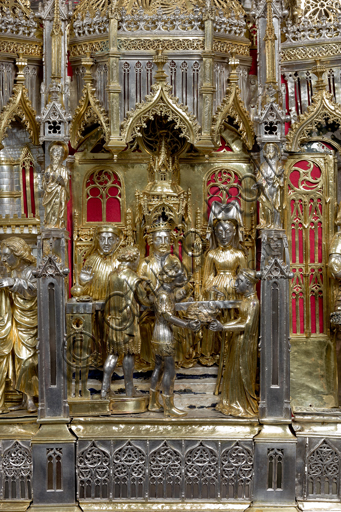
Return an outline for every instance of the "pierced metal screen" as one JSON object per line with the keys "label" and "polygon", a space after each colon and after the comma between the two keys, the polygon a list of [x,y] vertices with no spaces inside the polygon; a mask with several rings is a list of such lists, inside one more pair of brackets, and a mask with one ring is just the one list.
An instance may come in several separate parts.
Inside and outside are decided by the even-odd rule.
{"label": "pierced metal screen", "polygon": [[81,501],[102,500],[110,501],[123,500],[163,501],[168,500],[177,501],[205,500],[214,501],[247,501],[252,499],[253,450],[252,441],[232,442],[181,440],[165,440],[127,441],[79,441],[77,461],[78,496]]}

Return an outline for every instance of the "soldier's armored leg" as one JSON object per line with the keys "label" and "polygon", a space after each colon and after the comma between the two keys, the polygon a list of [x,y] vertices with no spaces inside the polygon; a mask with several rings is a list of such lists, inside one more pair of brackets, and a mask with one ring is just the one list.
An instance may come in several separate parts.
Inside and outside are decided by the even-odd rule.
{"label": "soldier's armored leg", "polygon": [[162,407],[159,401],[159,388],[162,375],[162,370],[163,362],[161,356],[155,355],[155,365],[151,380],[150,396],[148,409],[151,411],[159,411]]}
{"label": "soldier's armored leg", "polygon": [[175,364],[173,356],[168,356],[164,358],[164,371],[162,383],[162,395],[164,408],[164,412],[165,416],[176,417],[185,416],[187,413],[178,409],[174,406],[174,393],[175,369]]}
{"label": "soldier's armored leg", "polygon": [[123,363],[123,368],[125,384],[126,396],[129,397],[133,397],[136,391],[133,382],[134,360],[134,355],[132,354],[127,354],[124,356]]}
{"label": "soldier's armored leg", "polygon": [[107,357],[103,369],[103,379],[101,393],[101,398],[107,398],[110,390],[110,386],[112,375],[116,366],[118,358],[118,354],[112,354]]}

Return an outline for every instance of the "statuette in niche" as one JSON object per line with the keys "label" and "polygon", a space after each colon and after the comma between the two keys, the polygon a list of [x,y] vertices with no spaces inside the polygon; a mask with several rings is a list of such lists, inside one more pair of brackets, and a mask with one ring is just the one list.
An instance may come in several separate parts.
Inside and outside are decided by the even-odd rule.
{"label": "statuette in niche", "polygon": [[43,190],[44,188],[43,204],[45,211],[44,225],[48,228],[55,228],[64,229],[66,225],[67,202],[69,199],[69,174],[67,169],[62,163],[68,155],[67,144],[60,142],[55,142],[50,147],[49,151],[51,164],[47,167],[43,176]]}

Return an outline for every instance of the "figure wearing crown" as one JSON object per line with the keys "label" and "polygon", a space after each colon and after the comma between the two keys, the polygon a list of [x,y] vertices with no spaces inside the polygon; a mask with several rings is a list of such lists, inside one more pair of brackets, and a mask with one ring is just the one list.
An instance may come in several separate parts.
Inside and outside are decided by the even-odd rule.
{"label": "figure wearing crown", "polygon": [[[159,277],[166,259],[171,252],[172,238],[172,232],[173,228],[169,222],[159,219],[148,231],[147,238],[148,244],[151,249],[151,254],[142,260],[138,269],[138,275],[149,280],[156,291],[160,286],[160,282]],[[141,330],[143,334],[144,341],[141,348],[141,359],[148,362],[153,362],[153,356],[151,346],[151,340],[154,323],[153,315],[147,313],[141,326]],[[192,289],[190,283],[185,283],[185,285],[176,289],[175,296],[176,301],[184,300],[190,294]]]}

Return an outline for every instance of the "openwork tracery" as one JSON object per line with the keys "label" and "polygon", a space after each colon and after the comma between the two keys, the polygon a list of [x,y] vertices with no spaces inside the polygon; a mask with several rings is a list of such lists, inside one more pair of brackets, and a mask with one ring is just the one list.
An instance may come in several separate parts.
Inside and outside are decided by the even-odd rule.
{"label": "openwork tracery", "polygon": [[201,442],[193,448],[187,451],[185,459],[185,475],[186,497],[192,499],[206,499],[216,497],[218,480],[218,466],[217,468],[218,459],[216,450]]}
{"label": "openwork tracery", "polygon": [[[300,151],[302,143],[310,138],[317,138],[319,129],[325,125],[327,120],[330,123],[341,124],[341,107],[335,102],[331,93],[325,90],[325,84],[322,77],[326,69],[318,62],[317,66],[313,70],[319,77],[316,85],[317,91],[312,98],[312,102],[304,113],[300,115],[296,123],[294,123],[286,137],[287,141],[287,148],[291,151]],[[324,138],[320,136],[319,140]]]}
{"label": "openwork tracery", "polygon": [[222,102],[218,107],[216,112],[212,120],[212,137],[216,145],[220,145],[220,137],[223,130],[224,123],[230,115],[239,127],[239,132],[242,139],[248,149],[251,150],[254,142],[255,133],[254,131],[253,124],[242,100],[240,94],[240,90],[238,84],[238,78],[236,70],[239,61],[233,60],[230,63],[232,70],[229,79],[229,84],[226,90],[225,96]]}
{"label": "openwork tracery", "polygon": [[178,499],[181,497],[182,479],[182,459],[181,455],[177,450],[173,449],[167,441],[164,441],[160,447],[152,451],[149,456],[149,492],[151,498],[166,498]]}
{"label": "openwork tracery", "polygon": [[222,477],[222,497],[229,499],[246,499],[250,498],[252,489],[251,490],[253,473],[253,454],[251,450],[236,442],[232,447],[223,451],[221,457],[221,464],[222,468],[221,473]]}
{"label": "openwork tracery", "polygon": [[333,447],[332,443],[328,440],[324,440],[308,455],[307,462],[307,488],[309,498],[313,498],[322,497],[327,499],[330,498],[338,498],[340,493],[340,455],[337,449]]}
{"label": "openwork tracery", "polygon": [[70,127],[70,140],[73,147],[76,148],[82,137],[83,132],[86,127],[92,125],[98,125],[102,127],[104,139],[108,142],[109,138],[109,122],[107,114],[98,98],[97,98],[95,89],[93,86],[93,79],[90,70],[93,63],[92,59],[88,58],[83,60],[83,64],[85,68],[84,85],[81,99],[72,119]]}
{"label": "openwork tracery", "polygon": [[159,116],[175,122],[175,129],[180,130],[180,137],[184,137],[190,143],[195,144],[198,137],[199,130],[199,126],[195,117],[189,111],[188,107],[181,104],[178,99],[171,94],[172,86],[166,82],[167,76],[163,70],[163,67],[167,60],[162,54],[162,51],[158,51],[158,55],[154,57],[154,61],[158,66],[158,71],[155,76],[157,83],[152,85],[152,93],[146,96],[145,101],[137,105],[134,110],[127,112],[126,118],[122,124],[122,136],[127,144],[136,137],[140,137],[142,129],[147,127],[147,120],[153,120],[155,116]]}
{"label": "openwork tracery", "polygon": [[116,498],[140,499],[144,497],[145,489],[145,471],[146,455],[138,446],[129,441],[120,448],[115,451],[113,459],[114,464],[113,469],[113,474],[114,496]]}
{"label": "openwork tracery", "polygon": [[323,241],[328,235],[326,219],[328,206],[326,202],[326,180],[321,167],[314,161],[298,161],[291,167],[287,177],[288,229],[290,225],[289,243],[291,266],[294,276],[291,289],[291,302],[292,306],[291,327],[293,334],[300,335],[325,333],[327,328],[326,310],[324,305],[327,295],[327,277],[325,267],[327,254],[324,249]]}
{"label": "openwork tracery", "polygon": [[92,442],[88,447],[80,452],[77,459],[78,473],[79,499],[85,499],[94,498],[101,499],[105,499],[109,497],[110,473],[110,468],[109,464],[110,460],[109,455],[106,451],[98,446],[96,442]]}
{"label": "openwork tracery", "polygon": [[5,499],[15,500],[22,499],[31,500],[32,470],[32,458],[31,451],[20,443],[16,441],[10,447],[6,449],[3,455],[2,469],[4,482],[3,483],[3,495]]}
{"label": "openwork tracery", "polygon": [[17,59],[17,65],[19,68],[19,72],[17,76],[16,83],[13,89],[12,95],[0,115],[0,149],[3,148],[2,141],[7,135],[8,128],[12,122],[18,118],[26,128],[33,144],[38,144],[39,140],[39,126],[36,120],[36,113],[32,106],[32,105],[28,96],[28,92],[24,84],[25,78],[23,70],[27,63],[27,61]]}
{"label": "openwork tracery", "polygon": [[99,169],[90,174],[86,179],[85,190],[85,196],[84,215],[86,211],[86,222],[121,222],[122,192],[122,187],[121,182],[116,173],[109,169]]}

